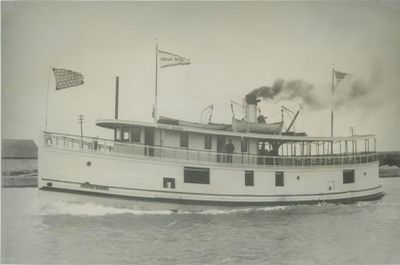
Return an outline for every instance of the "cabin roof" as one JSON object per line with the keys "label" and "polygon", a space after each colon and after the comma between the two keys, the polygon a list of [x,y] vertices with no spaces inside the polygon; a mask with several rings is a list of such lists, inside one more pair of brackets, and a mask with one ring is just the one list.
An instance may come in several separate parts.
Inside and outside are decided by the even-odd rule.
{"label": "cabin roof", "polygon": [[12,158],[16,159],[21,158],[27,159],[28,158],[33,158],[33,159],[38,157],[38,148],[34,141],[30,139],[3,139],[2,142],[2,158]]}
{"label": "cabin roof", "polygon": [[356,139],[359,140],[375,138],[375,135],[370,134],[368,135],[360,135],[341,137],[326,137],[304,136],[275,135],[271,134],[252,133],[244,132],[238,132],[218,130],[208,129],[186,126],[178,125],[174,125],[154,123],[135,121],[124,120],[108,119],[100,119],[96,121],[96,125],[103,128],[113,129],[126,126],[126,127],[130,127],[134,126],[152,128],[164,129],[174,131],[181,131],[195,133],[217,135],[221,135],[229,137],[241,137],[263,139],[279,140],[290,141],[339,141],[352,140]]}

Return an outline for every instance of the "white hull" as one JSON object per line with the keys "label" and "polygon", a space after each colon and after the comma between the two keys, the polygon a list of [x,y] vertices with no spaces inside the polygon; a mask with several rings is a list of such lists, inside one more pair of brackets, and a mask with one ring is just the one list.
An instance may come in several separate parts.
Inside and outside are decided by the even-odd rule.
{"label": "white hull", "polygon": [[[64,150],[49,147],[45,147],[40,149],[39,172],[39,187],[44,191],[53,193],[58,192],[69,194],[92,195],[96,197],[107,197],[126,200],[139,200],[176,203],[230,205],[280,205],[298,203],[338,202],[347,202],[380,198],[383,194],[378,175],[378,162],[372,162],[352,165],[307,167],[298,166],[255,166],[246,168],[242,166],[183,161],[166,161],[156,157],[131,156],[113,155],[101,152]],[[210,169],[210,184],[204,184],[184,183],[183,169],[185,166],[198,167],[206,167]],[[355,183],[343,184],[343,169],[354,169],[355,175]],[[244,174],[245,170],[254,170],[254,186],[244,186]],[[283,187],[275,187],[275,171],[285,171],[285,183]],[[175,188],[163,187],[163,177],[175,178]]]}

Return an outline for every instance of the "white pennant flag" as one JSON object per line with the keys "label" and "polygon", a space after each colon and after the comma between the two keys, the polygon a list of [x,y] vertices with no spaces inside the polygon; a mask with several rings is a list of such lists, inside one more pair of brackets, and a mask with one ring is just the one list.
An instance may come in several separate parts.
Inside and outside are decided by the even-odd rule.
{"label": "white pennant flag", "polygon": [[181,56],[167,52],[159,50],[160,67],[163,68],[173,66],[182,65],[186,65],[190,64],[190,60]]}

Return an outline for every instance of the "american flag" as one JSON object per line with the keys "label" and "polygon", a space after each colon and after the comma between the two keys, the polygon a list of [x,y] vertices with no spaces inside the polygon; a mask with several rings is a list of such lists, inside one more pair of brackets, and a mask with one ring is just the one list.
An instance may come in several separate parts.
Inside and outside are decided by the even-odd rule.
{"label": "american flag", "polygon": [[56,68],[52,68],[53,71],[55,76],[56,84],[56,90],[77,86],[84,84],[84,77],[81,73],[65,69]]}
{"label": "american flag", "polygon": [[338,85],[343,82],[343,80],[350,74],[341,72],[335,71],[334,72],[336,81],[336,85]]}

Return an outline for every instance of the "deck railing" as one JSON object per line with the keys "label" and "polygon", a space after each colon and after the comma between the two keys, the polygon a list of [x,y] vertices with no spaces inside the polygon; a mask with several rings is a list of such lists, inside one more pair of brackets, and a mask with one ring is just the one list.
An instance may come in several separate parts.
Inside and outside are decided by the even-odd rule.
{"label": "deck railing", "polygon": [[361,153],[324,155],[294,156],[262,156],[254,154],[242,153],[236,153],[232,154],[232,163],[227,163],[228,154],[224,153],[220,153],[212,151],[196,150],[181,148],[154,146],[139,144],[119,142],[101,138],[87,137],[82,137],[74,135],[44,132],[44,136],[45,146],[60,149],[74,150],[84,152],[104,153],[110,155],[140,157],[146,159],[153,159],[182,162],[191,162],[208,164],[213,163],[233,166],[254,167],[289,167],[338,166],[371,162],[379,160],[375,152]]}

